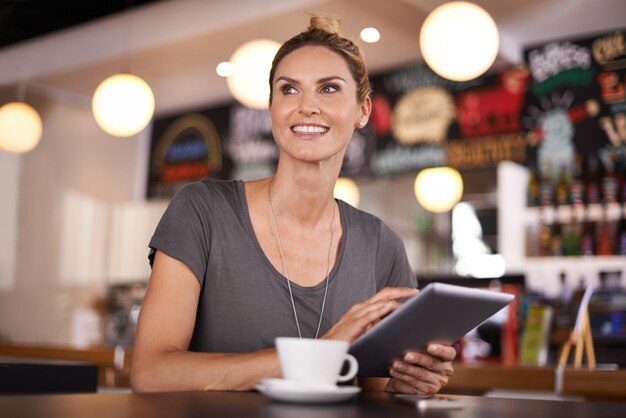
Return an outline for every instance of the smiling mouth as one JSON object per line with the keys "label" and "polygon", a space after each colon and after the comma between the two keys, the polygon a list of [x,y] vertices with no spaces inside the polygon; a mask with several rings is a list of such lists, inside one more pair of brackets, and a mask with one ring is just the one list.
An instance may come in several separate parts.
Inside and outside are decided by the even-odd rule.
{"label": "smiling mouth", "polygon": [[324,134],[329,131],[329,128],[327,127],[316,125],[317,126],[307,125],[297,125],[290,128],[294,133],[310,135],[317,135]]}

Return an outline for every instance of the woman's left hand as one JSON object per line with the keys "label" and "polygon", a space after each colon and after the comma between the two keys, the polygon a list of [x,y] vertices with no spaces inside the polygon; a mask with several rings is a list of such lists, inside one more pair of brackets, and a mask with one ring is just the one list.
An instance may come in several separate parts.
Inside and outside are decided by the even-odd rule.
{"label": "woman's left hand", "polygon": [[456,356],[456,351],[453,347],[440,344],[430,344],[427,348],[427,352],[409,352],[405,354],[403,359],[394,361],[390,370],[391,378],[386,386],[385,390],[389,392],[408,393],[415,393],[424,395],[428,395],[436,393],[444,386],[448,383],[448,380],[453,373],[453,369],[452,362]]}

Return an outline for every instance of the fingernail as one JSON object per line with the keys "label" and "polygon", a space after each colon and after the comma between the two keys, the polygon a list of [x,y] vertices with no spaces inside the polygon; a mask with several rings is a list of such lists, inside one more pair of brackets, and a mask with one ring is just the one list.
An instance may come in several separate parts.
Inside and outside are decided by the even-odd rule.
{"label": "fingernail", "polygon": [[412,354],[407,354],[405,357],[405,359],[407,362],[411,362],[415,361],[415,356]]}
{"label": "fingernail", "polygon": [[437,354],[435,353],[439,352],[439,347],[435,345],[430,345],[428,349],[429,349],[428,351],[433,354]]}
{"label": "fingernail", "polygon": [[404,364],[400,362],[395,362],[393,363],[393,367],[396,371],[397,370],[401,371],[405,369]]}

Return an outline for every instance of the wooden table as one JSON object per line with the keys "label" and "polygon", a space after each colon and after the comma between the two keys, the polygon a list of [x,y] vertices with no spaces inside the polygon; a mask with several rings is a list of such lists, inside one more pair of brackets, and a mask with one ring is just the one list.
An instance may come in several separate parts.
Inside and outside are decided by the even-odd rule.
{"label": "wooden table", "polygon": [[0,396],[0,417],[38,418],[85,418],[169,418],[174,417],[197,418],[256,418],[386,418],[429,417],[508,418],[596,417],[609,418],[622,418],[626,416],[626,404],[564,401],[549,401],[463,397],[466,406],[461,410],[446,411],[428,410],[419,412],[415,407],[396,403],[391,395],[382,393],[365,393],[348,402],[328,405],[287,404],[276,402],[256,392],[185,392],[177,393],[137,394],[121,393],[78,395]]}
{"label": "wooden table", "polygon": [[462,393],[482,394],[495,389],[551,392],[556,394],[582,396],[587,399],[619,401],[626,402],[626,369],[610,370],[591,370],[583,368],[577,369],[570,367],[565,368],[560,376],[555,367],[512,366],[508,367],[497,364],[483,364],[467,365],[455,364],[455,373],[444,390],[448,391]]}

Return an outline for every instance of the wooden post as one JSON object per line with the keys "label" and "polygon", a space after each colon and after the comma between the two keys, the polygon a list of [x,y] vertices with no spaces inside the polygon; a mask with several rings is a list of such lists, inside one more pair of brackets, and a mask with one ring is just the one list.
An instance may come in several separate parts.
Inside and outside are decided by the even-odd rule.
{"label": "wooden post", "polygon": [[562,367],[566,366],[572,346],[575,346],[574,363],[574,368],[581,368],[584,354],[589,369],[594,369],[596,366],[596,361],[591,328],[588,311],[588,304],[592,293],[592,289],[589,285],[586,290],[579,307],[576,323],[572,331],[568,340],[563,345],[557,366]]}

